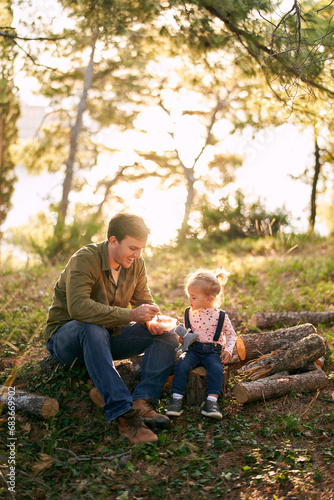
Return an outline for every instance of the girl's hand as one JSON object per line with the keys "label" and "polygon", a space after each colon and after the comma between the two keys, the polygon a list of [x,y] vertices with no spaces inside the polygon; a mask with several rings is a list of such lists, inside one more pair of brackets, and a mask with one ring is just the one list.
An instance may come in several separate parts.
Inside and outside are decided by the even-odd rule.
{"label": "girl's hand", "polygon": [[227,364],[231,359],[231,354],[227,351],[226,350],[222,353],[221,357],[223,364]]}

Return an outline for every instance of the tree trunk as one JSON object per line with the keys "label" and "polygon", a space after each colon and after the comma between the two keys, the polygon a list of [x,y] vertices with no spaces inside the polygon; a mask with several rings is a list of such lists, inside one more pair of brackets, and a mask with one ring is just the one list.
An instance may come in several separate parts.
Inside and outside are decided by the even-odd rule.
{"label": "tree trunk", "polygon": [[97,39],[97,35],[92,40],[90,60],[84,74],[84,84],[82,93],[78,107],[75,124],[71,127],[70,146],[69,155],[66,162],[66,167],[65,178],[63,184],[63,191],[57,223],[56,229],[61,227],[62,223],[65,222],[69,201],[69,196],[72,186],[75,159],[78,147],[78,139],[82,128],[83,116],[87,106],[87,100],[88,92],[91,87],[92,83],[94,67],[94,57]]}
{"label": "tree trunk", "polygon": [[283,346],[316,332],[315,328],[312,324],[306,323],[306,324],[284,329],[264,333],[254,334],[248,334],[238,337],[236,341],[236,346],[239,357],[241,361],[247,361],[258,358],[263,355],[270,353],[282,347]]}
{"label": "tree trunk", "polygon": [[290,392],[303,392],[314,391],[327,387],[328,383],[328,379],[325,373],[321,370],[317,370],[309,372],[295,375],[276,374],[263,379],[252,382],[242,382],[233,387],[233,394],[237,401],[242,404],[264,399],[264,400],[284,395]]}
{"label": "tree trunk", "polygon": [[291,326],[296,325],[302,323],[311,323],[314,325],[321,323],[334,323],[334,311],[320,312],[315,312],[303,311],[301,312],[283,312],[261,313],[254,313],[251,318],[251,324],[261,329],[265,329],[276,325],[281,324],[285,326],[289,325]]}
{"label": "tree trunk", "polygon": [[315,154],[314,152],[315,160],[314,171],[312,183],[311,199],[310,204],[310,217],[309,221],[308,234],[313,234],[314,230],[316,215],[316,203],[317,189],[317,185],[319,178],[321,169],[320,156],[320,149],[318,143],[318,138],[315,133]]}
{"label": "tree trunk", "polygon": [[320,336],[315,333],[312,334],[298,340],[282,347],[281,348],[254,361],[239,369],[249,380],[254,380],[268,376],[278,372],[286,371],[290,372],[302,368],[308,364],[315,361],[320,358],[325,354],[326,350],[325,344]]}
{"label": "tree trunk", "polygon": [[35,394],[31,394],[20,390],[16,390],[4,386],[0,386],[0,402],[5,406],[3,407],[11,412],[23,411],[23,412],[41,419],[44,419],[52,417],[59,411],[59,405],[56,399]]}
{"label": "tree trunk", "polygon": [[2,222],[3,224],[2,215],[3,200],[2,191],[4,183],[4,172],[3,174],[4,168],[4,126],[5,128],[4,122],[4,118],[2,113],[0,113],[0,184],[0,239],[0,270],[2,266],[1,248],[2,250]]}
{"label": "tree trunk", "polygon": [[188,223],[192,208],[195,194],[194,187],[195,180],[194,173],[194,168],[187,168],[182,164],[185,174],[187,181],[187,198],[185,206],[185,210],[183,219],[181,227],[179,231],[178,238],[178,242],[181,243],[184,241],[188,232]]}

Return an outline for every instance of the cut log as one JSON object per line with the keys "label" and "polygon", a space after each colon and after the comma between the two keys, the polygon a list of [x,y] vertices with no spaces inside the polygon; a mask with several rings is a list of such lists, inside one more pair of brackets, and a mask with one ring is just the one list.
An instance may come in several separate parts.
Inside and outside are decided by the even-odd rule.
{"label": "cut log", "polygon": [[297,370],[317,360],[325,354],[325,345],[322,338],[318,335],[314,333],[297,341],[284,346],[277,350],[256,360],[249,363],[238,371],[245,373],[245,377],[254,380],[268,376],[286,370],[290,372]]}
{"label": "cut log", "polygon": [[30,393],[5,386],[0,386],[0,404],[4,404],[4,409],[12,412],[22,411],[28,415],[32,415],[40,419],[46,419],[54,416],[59,411],[59,405],[56,399],[45,396]]}
{"label": "cut log", "polygon": [[310,392],[327,387],[328,383],[328,379],[325,373],[321,370],[316,370],[310,372],[294,375],[277,374],[263,379],[250,382],[242,382],[234,386],[233,391],[234,396],[239,403],[248,403],[259,400],[264,400],[281,396],[293,392]]}
{"label": "cut log", "polygon": [[263,355],[267,354],[280,348],[283,346],[301,339],[317,331],[312,324],[306,323],[306,324],[284,329],[263,333],[255,334],[247,334],[236,338],[236,346],[239,357],[241,361],[247,361],[258,358]]}
{"label": "cut log", "polygon": [[315,325],[323,323],[334,323],[334,311],[322,312],[315,312],[305,311],[303,312],[288,312],[258,313],[254,313],[251,318],[251,324],[261,329],[270,328],[280,324],[287,326],[291,326],[296,325],[302,323],[311,323]]}

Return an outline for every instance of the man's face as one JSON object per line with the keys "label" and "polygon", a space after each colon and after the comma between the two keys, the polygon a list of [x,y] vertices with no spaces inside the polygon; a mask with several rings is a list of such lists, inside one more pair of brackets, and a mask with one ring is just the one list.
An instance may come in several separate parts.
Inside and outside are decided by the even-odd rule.
{"label": "man's face", "polygon": [[135,259],[140,259],[142,251],[145,247],[148,239],[141,240],[134,238],[130,236],[126,236],[120,243],[113,235],[109,240],[110,244],[110,256],[112,261],[111,264],[113,263],[117,265],[120,265],[125,268],[129,268]]}

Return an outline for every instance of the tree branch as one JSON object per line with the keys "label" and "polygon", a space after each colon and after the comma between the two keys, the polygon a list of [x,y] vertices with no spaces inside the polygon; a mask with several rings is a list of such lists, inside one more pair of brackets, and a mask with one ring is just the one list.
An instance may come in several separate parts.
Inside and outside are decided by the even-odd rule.
{"label": "tree branch", "polygon": [[68,35],[57,36],[47,37],[24,37],[20,36],[15,33],[10,33],[5,31],[4,32],[2,28],[0,28],[0,36],[16,40],[31,41],[53,41],[60,40],[64,39],[68,37]]}

